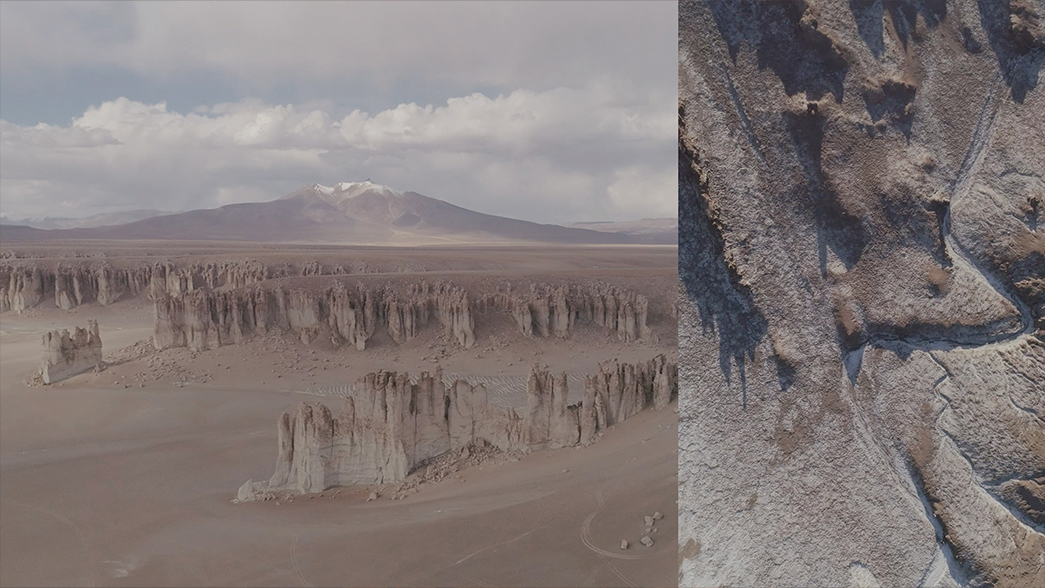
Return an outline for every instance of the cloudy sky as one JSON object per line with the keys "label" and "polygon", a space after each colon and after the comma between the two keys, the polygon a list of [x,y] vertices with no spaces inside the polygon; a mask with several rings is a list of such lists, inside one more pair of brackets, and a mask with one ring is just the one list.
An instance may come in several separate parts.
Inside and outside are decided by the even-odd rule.
{"label": "cloudy sky", "polygon": [[414,191],[484,212],[546,222],[677,216],[675,131],[677,83],[676,2],[638,3],[366,3],[18,2],[0,2],[0,213],[10,217],[79,216],[139,208],[183,210],[274,199],[308,184],[369,179],[398,189]]}

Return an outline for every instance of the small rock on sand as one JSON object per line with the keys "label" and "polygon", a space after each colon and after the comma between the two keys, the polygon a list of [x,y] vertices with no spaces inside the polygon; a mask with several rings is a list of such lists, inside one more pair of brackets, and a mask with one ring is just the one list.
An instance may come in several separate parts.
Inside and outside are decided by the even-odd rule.
{"label": "small rock on sand", "polygon": [[654,526],[654,518],[650,516],[645,516],[644,518],[645,526],[650,527]]}
{"label": "small rock on sand", "polygon": [[664,515],[658,511],[656,512],[655,512],[652,518],[656,521],[656,520],[660,520],[662,519]]}
{"label": "small rock on sand", "polygon": [[628,540],[622,539],[620,545],[620,549],[623,550],[627,550],[629,546]]}
{"label": "small rock on sand", "polygon": [[644,536],[640,539],[640,543],[644,545],[646,548],[651,547],[654,543],[652,539],[648,536]]}
{"label": "small rock on sand", "polygon": [[375,500],[377,500],[378,496],[379,495],[375,492],[373,491],[369,493],[367,500],[367,502]]}

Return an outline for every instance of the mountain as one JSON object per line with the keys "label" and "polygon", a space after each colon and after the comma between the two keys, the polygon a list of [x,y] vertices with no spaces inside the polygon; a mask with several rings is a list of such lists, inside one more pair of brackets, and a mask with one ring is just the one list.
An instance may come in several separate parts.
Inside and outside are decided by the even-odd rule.
{"label": "mountain", "polygon": [[28,218],[21,219],[0,215],[0,224],[5,225],[27,226],[38,229],[58,229],[91,228],[124,224],[158,216],[172,214],[171,212],[148,209],[135,210],[105,213],[101,213],[81,218],[60,217]]}
{"label": "mountain", "polygon": [[678,218],[650,218],[630,221],[598,221],[571,223],[564,226],[606,232],[619,233],[629,235],[641,242],[653,244],[676,244],[678,240]]}
{"label": "mountain", "polygon": [[8,225],[0,234],[0,240],[109,239],[229,240],[271,242],[313,242],[347,244],[405,245],[498,242],[539,242],[585,244],[622,244],[651,242],[643,237],[621,232],[597,231],[584,228],[536,223],[476,212],[413,192],[402,192],[367,180],[363,182],[344,182],[329,186],[313,184],[273,201],[235,204],[218,208],[163,215],[111,226],[46,230],[28,230]]}

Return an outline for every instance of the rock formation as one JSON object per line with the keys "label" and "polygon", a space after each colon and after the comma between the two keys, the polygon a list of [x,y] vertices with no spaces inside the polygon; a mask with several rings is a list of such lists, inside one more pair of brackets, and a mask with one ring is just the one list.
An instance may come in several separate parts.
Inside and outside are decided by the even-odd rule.
{"label": "rock formation", "polygon": [[118,269],[104,263],[90,266],[82,265],[71,266],[59,265],[54,268],[38,265],[0,265],[0,312],[12,310],[20,313],[52,299],[57,308],[69,310],[88,302],[97,302],[103,305],[109,305],[125,297],[132,297],[147,289],[151,278],[151,269],[147,266],[129,269]]}
{"label": "rock formation", "polygon": [[76,327],[72,336],[68,330],[46,332],[42,338],[43,355],[40,375],[44,384],[50,384],[95,368],[102,364],[102,345],[97,322],[89,319],[87,329]]}
{"label": "rock formation", "polygon": [[176,297],[200,289],[213,290],[221,288],[228,289],[242,288],[272,278],[290,275],[290,267],[270,268],[258,261],[242,261],[196,263],[186,266],[177,266],[170,263],[157,264],[140,269],[149,273],[150,283],[149,295],[154,299],[170,296]]}
{"label": "rock formation", "polygon": [[1045,95],[1037,85],[1045,54],[1041,33],[1042,2],[696,2],[679,4],[680,356],[684,358],[680,384],[679,542],[699,547],[680,561],[680,585],[881,586],[961,585],[1012,586],[1045,585],[1045,536],[1039,519],[1045,461],[1045,252],[1040,213],[1045,193]]}
{"label": "rock formation", "polygon": [[[294,330],[305,344],[325,336],[338,344],[349,344],[362,351],[377,328],[384,328],[396,344],[411,340],[434,319],[443,327],[445,334],[466,349],[475,345],[475,315],[491,312],[508,312],[524,335],[567,337],[577,324],[594,323],[628,342],[652,336],[647,324],[648,304],[647,297],[602,284],[589,286],[555,287],[535,285],[527,297],[506,291],[472,296],[467,291],[448,282],[420,282],[401,287],[358,282],[354,290],[339,279],[314,282],[309,288],[284,288],[282,282],[274,288],[262,285],[234,290],[197,288],[179,283],[170,291],[185,291],[178,296],[155,294],[156,327],[154,341],[158,349],[186,346],[197,351],[237,343],[246,337],[275,330]],[[334,284],[321,288],[317,284]]]}
{"label": "rock formation", "polygon": [[6,288],[0,290],[0,310],[14,310],[20,313],[39,304],[49,292],[54,292],[54,276],[35,266],[19,266],[0,273],[0,284],[6,282]]}
{"label": "rock formation", "polygon": [[531,369],[527,389],[527,410],[524,421],[524,441],[529,448],[551,447],[558,448],[576,445],[580,437],[579,404],[567,405],[568,393],[567,377],[564,372],[554,376],[547,371],[536,368]]}
{"label": "rock formation", "polygon": [[433,318],[443,325],[445,332],[466,348],[474,346],[475,334],[467,293],[447,283],[413,285],[403,297],[392,289],[359,284],[354,291],[339,281],[322,290],[307,289],[261,288],[231,291],[196,290],[179,297],[163,296],[155,300],[156,322],[154,344],[159,349],[183,346],[199,351],[237,343],[249,336],[276,330],[293,330],[307,344],[325,333],[337,344],[348,343],[361,351],[380,324],[385,325],[392,339],[398,343],[410,339]]}
{"label": "rock formation", "polygon": [[[343,264],[330,269],[314,259],[296,269],[288,263],[273,266],[250,260],[202,262],[180,265],[166,262],[118,268],[108,263],[51,266],[29,262],[0,264],[0,312],[12,310],[20,313],[53,299],[55,307],[68,310],[89,302],[107,305],[143,294],[156,303],[156,347],[186,346],[199,350],[238,342],[244,337],[271,329],[294,329],[306,343],[328,333],[336,344],[348,344],[362,349],[380,325],[397,344],[413,339],[434,317],[461,346],[469,348],[475,343],[474,314],[498,311],[510,316],[524,336],[568,338],[577,325],[595,324],[625,343],[653,337],[647,322],[649,301],[645,296],[603,283],[550,285],[530,282],[528,289],[513,288],[511,282],[491,292],[481,288],[473,292],[444,283],[410,285],[404,289],[385,286],[346,288],[340,279],[316,280],[304,289],[282,284],[298,276],[311,277],[369,272],[366,262],[357,262],[350,273]],[[678,314],[673,303],[667,311],[673,318]]]}
{"label": "rock formation", "polygon": [[199,289],[240,288],[278,276],[282,273],[255,261],[197,263],[186,266],[176,266],[170,263],[161,263],[124,268],[117,268],[108,263],[48,266],[41,264],[0,264],[0,312],[11,310],[21,313],[46,301],[53,298],[56,307],[68,310],[89,302],[106,305],[144,293],[153,299],[165,296],[179,296]]}
{"label": "rock formation", "polygon": [[[325,405],[301,403],[293,412],[285,412],[278,421],[278,453],[275,473],[269,481],[245,483],[239,490],[238,500],[249,500],[272,491],[315,492],[337,485],[394,483],[403,480],[414,468],[441,454],[475,444],[488,444],[506,451],[565,447],[592,442],[599,431],[644,409],[656,407],[655,397],[666,389],[669,403],[676,391],[677,365],[660,355],[647,363],[606,366],[589,381],[605,381],[592,396],[586,393],[580,404],[566,405],[568,390],[565,374],[554,377],[547,371],[536,367],[531,371],[527,414],[520,418],[513,409],[490,405],[485,387],[458,380],[446,387],[440,370],[433,374],[424,373],[414,382],[404,373],[387,372],[369,373],[356,384],[337,418]],[[605,413],[595,407],[606,401],[619,407],[624,397],[632,398],[632,409],[582,423],[579,415]],[[625,382],[616,376],[621,373],[633,375]]]}
{"label": "rock formation", "polygon": [[620,341],[627,342],[649,338],[651,333],[647,324],[649,300],[644,296],[602,283],[582,285],[577,284],[554,286],[532,282],[528,290],[521,292],[512,289],[511,284],[494,294],[484,296],[479,303],[482,309],[493,308],[508,313],[516,323],[520,333],[529,336],[567,338],[577,324],[593,323],[616,335]]}
{"label": "rock formation", "polygon": [[407,375],[390,372],[371,373],[362,378],[336,418],[323,404],[301,404],[292,413],[284,413],[279,420],[279,449],[276,472],[268,482],[245,484],[240,491],[240,500],[265,490],[282,489],[310,492],[338,485],[391,483],[401,481],[418,464],[452,449],[459,449],[480,439],[505,450],[519,446],[522,422],[512,409],[499,409],[488,405],[486,390],[482,385],[473,386],[460,379],[448,388],[443,384],[441,371],[434,374],[423,373],[415,383]]}

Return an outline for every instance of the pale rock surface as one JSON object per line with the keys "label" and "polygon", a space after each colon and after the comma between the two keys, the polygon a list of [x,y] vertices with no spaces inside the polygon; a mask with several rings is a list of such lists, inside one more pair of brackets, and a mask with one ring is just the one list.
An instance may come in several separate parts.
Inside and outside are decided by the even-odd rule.
{"label": "pale rock surface", "polygon": [[680,320],[679,542],[692,548],[680,560],[680,586],[763,585],[788,586],[1045,586],[1041,481],[1045,475],[1045,354],[1043,348],[1045,261],[1040,213],[1045,190],[1045,96],[1038,84],[1045,53],[1042,1],[962,2],[698,2],[680,4],[679,50]]}
{"label": "pale rock surface", "polygon": [[[554,285],[531,283],[528,290],[513,289],[510,283],[493,291],[470,292],[447,283],[411,285],[404,291],[383,287],[349,289],[338,280],[327,280],[321,287],[304,291],[261,284],[297,276],[318,277],[370,271],[365,262],[349,271],[342,265],[330,268],[313,259],[296,268],[289,264],[269,265],[253,260],[195,262],[184,266],[166,262],[117,268],[108,263],[49,266],[33,262],[0,264],[0,312],[11,310],[20,313],[53,299],[55,306],[67,311],[90,302],[106,305],[143,294],[154,301],[157,315],[156,346],[160,349],[185,345],[197,351],[240,342],[244,337],[273,328],[295,330],[306,344],[325,333],[335,341],[363,349],[380,324],[397,344],[411,340],[434,318],[462,347],[469,348],[475,344],[475,312],[501,311],[509,315],[524,336],[568,338],[578,324],[596,324],[626,343],[654,337],[648,325],[648,300],[645,296],[603,283]],[[671,305],[670,314],[677,318],[676,304]]]}
{"label": "pale rock surface", "polygon": [[42,338],[43,355],[40,375],[44,384],[50,384],[96,368],[102,364],[102,343],[97,322],[89,319],[87,328],[76,327],[72,336],[68,330],[46,332]]}
{"label": "pale rock surface", "polygon": [[257,283],[281,274],[256,261],[202,262],[181,267],[170,263],[143,264],[132,267],[118,268],[108,263],[67,265],[60,264],[54,267],[39,263],[0,264],[0,311],[13,310],[21,313],[53,298],[56,307],[66,310],[91,302],[107,305],[145,293],[152,299],[165,296],[179,296],[199,289],[238,288]]}
{"label": "pale rock surface", "polygon": [[[443,385],[442,372],[424,373],[414,382],[406,373],[384,372],[370,373],[358,381],[336,418],[325,405],[303,403],[278,419],[278,448],[275,474],[266,482],[246,482],[238,491],[238,501],[254,500],[280,490],[301,493],[316,492],[339,485],[399,483],[421,465],[451,450],[466,453],[473,447],[491,447],[505,452],[576,446],[580,443],[579,405],[565,405],[568,389],[565,373],[555,378],[546,370],[535,367],[531,370],[528,411],[522,418],[514,410],[489,404],[486,387],[458,380],[449,386]],[[637,380],[639,397],[652,399],[657,365],[666,373],[677,372],[677,367],[660,356],[637,366],[625,364],[613,368],[644,375]],[[652,401],[644,403],[639,409],[654,408]],[[596,401],[587,395],[581,404]],[[594,429],[593,436],[606,425]]]}
{"label": "pale rock surface", "polygon": [[512,409],[498,409],[487,404],[486,391],[482,385],[473,386],[460,379],[448,388],[443,384],[441,373],[422,373],[415,383],[404,373],[378,372],[368,374],[359,381],[336,419],[323,404],[301,404],[291,413],[284,413],[279,420],[279,448],[276,471],[268,482],[244,484],[239,493],[239,500],[274,490],[288,490],[305,493],[340,485],[393,483],[402,481],[418,464],[451,450],[459,450],[481,440],[504,450],[520,446],[522,422]]}
{"label": "pale rock surface", "polygon": [[554,288],[536,283],[525,299],[509,290],[471,295],[467,290],[447,282],[410,284],[405,288],[359,284],[352,290],[341,279],[319,282],[333,284],[308,289],[255,286],[251,288],[227,289],[194,288],[182,283],[171,291],[183,292],[178,295],[155,295],[156,327],[154,342],[158,349],[185,346],[197,351],[238,343],[248,336],[276,330],[293,330],[305,344],[328,335],[335,344],[348,344],[362,351],[377,328],[384,328],[396,344],[411,340],[433,320],[442,326],[445,334],[466,349],[475,345],[475,315],[502,311],[513,317],[523,335],[566,338],[577,324],[595,323],[625,342],[651,338],[652,331],[647,324],[648,306],[647,297],[602,284]]}
{"label": "pale rock surface", "polygon": [[359,284],[356,289],[350,289],[343,282],[335,281],[332,286],[321,289],[252,288],[226,291],[210,290],[195,290],[181,296],[163,296],[155,299],[156,321],[154,342],[157,349],[185,346],[198,351],[241,342],[244,338],[273,331],[294,330],[306,345],[325,333],[336,345],[347,344],[362,350],[380,324],[384,324],[393,340],[399,342],[411,340],[432,318],[442,324],[444,331],[467,349],[475,343],[474,326],[467,293],[448,283],[412,285],[406,295],[402,296],[390,289]]}
{"label": "pale rock surface", "polygon": [[528,336],[567,338],[578,324],[595,324],[616,335],[621,342],[629,342],[650,338],[651,331],[647,324],[649,302],[645,296],[631,292],[603,283],[552,286],[547,284],[531,283],[528,290],[522,291],[512,289],[510,284],[495,293],[479,297],[478,304],[481,309],[493,308],[509,313],[521,333]]}

